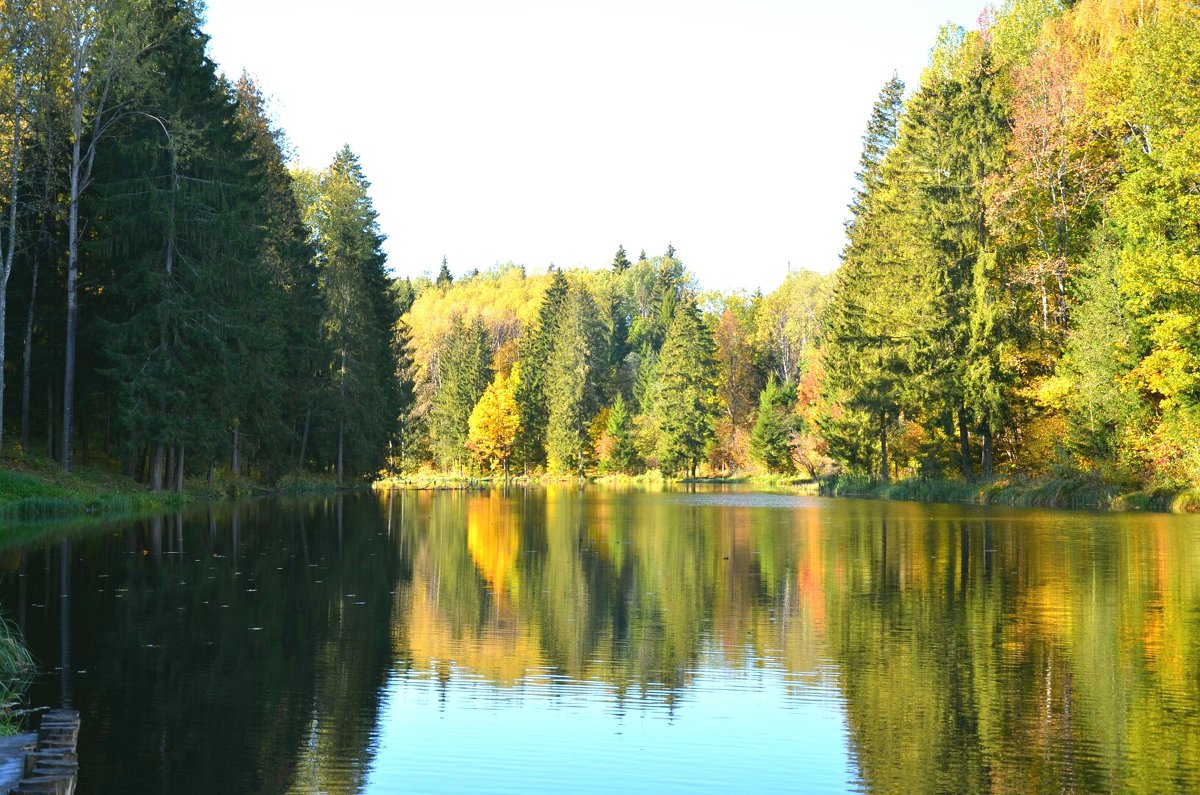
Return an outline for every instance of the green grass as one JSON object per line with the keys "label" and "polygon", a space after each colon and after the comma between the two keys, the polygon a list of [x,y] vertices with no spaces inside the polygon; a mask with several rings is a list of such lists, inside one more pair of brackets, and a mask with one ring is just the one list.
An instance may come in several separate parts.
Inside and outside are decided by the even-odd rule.
{"label": "green grass", "polygon": [[825,496],[862,497],[879,499],[936,503],[959,503],[1066,509],[1102,509],[1126,511],[1164,511],[1200,513],[1200,489],[1156,488],[1138,490],[1134,485],[1109,482],[1095,474],[1062,472],[1041,479],[1003,479],[979,483],[941,479],[911,479],[882,484],[863,476],[844,474],[822,479],[819,492]]}
{"label": "green grass", "polygon": [[0,617],[0,735],[10,736],[19,732],[19,719],[16,710],[20,703],[35,671],[35,663],[29,650],[25,645],[17,628],[8,621]]}
{"label": "green grass", "polygon": [[155,510],[176,510],[188,502],[188,495],[171,492],[152,493],[131,479],[98,468],[79,466],[70,474],[63,472],[56,462],[31,456],[7,456],[0,460],[0,519],[9,522],[40,522],[91,516],[124,514]]}

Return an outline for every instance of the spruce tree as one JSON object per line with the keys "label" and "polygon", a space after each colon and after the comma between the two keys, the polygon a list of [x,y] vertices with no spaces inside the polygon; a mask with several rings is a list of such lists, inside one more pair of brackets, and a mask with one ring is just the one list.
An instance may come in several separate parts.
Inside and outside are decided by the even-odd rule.
{"label": "spruce tree", "polygon": [[520,412],[520,429],[516,449],[516,461],[528,470],[546,464],[546,438],[549,409],[547,393],[547,369],[554,347],[568,292],[568,283],[562,271],[554,270],[550,284],[543,297],[536,322],[523,338],[520,355],[520,376],[515,393]]}
{"label": "spruce tree", "polygon": [[477,319],[468,325],[457,319],[437,362],[437,387],[430,410],[429,427],[433,450],[437,463],[445,470],[453,470],[467,461],[467,443],[471,413],[492,380],[491,349],[488,333],[482,322]]}
{"label": "spruce tree", "polygon": [[769,471],[775,473],[791,474],[796,470],[793,458],[792,437],[797,425],[792,410],[795,399],[794,387],[780,386],[772,376],[760,395],[757,416],[750,435],[750,455]]}
{"label": "spruce tree", "polygon": [[602,405],[602,391],[607,378],[608,340],[595,303],[584,286],[571,286],[568,291],[546,375],[546,395],[548,403],[547,457],[549,470],[554,473],[582,475],[591,459],[588,431],[590,424]]}
{"label": "spruce tree", "polygon": [[716,371],[714,345],[711,334],[704,325],[698,308],[689,297],[677,305],[657,362],[653,404],[650,409],[650,416],[656,430],[656,452],[661,466],[669,472],[684,472],[693,478],[714,434],[712,425],[716,412]]}

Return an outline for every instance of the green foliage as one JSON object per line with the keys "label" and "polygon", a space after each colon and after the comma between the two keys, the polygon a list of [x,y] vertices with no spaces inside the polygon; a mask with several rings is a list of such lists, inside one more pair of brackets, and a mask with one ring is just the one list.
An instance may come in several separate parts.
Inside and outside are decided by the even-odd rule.
{"label": "green foliage", "polygon": [[757,415],[750,437],[750,452],[753,458],[772,473],[792,474],[796,470],[793,458],[792,437],[798,428],[792,409],[795,399],[795,389],[778,385],[772,376],[760,395]]}
{"label": "green foliage", "polygon": [[520,434],[517,444],[517,460],[528,469],[546,464],[546,435],[550,409],[547,392],[548,367],[555,348],[555,339],[562,318],[568,295],[568,285],[565,275],[560,271],[555,271],[551,282],[544,293],[533,328],[523,341],[520,359],[521,376],[515,394],[520,413]]}
{"label": "green foliage", "polygon": [[663,469],[670,472],[684,472],[694,478],[697,467],[714,435],[713,426],[716,410],[714,346],[711,335],[702,323],[699,310],[692,301],[685,299],[677,305],[656,366],[656,384],[648,412],[655,431],[655,452]]}
{"label": "green foliage", "polygon": [[638,465],[638,456],[634,441],[633,418],[623,397],[618,393],[614,400],[607,417],[605,430],[609,445],[607,453],[600,461],[601,472],[609,473],[632,473]]}
{"label": "green foliage", "polygon": [[586,288],[576,285],[569,288],[555,335],[553,349],[546,373],[545,394],[549,405],[547,443],[548,471],[555,474],[583,474],[593,458],[587,430],[602,404],[604,387],[607,382],[608,340],[595,303]]}
{"label": "green foliage", "polygon": [[480,320],[467,325],[457,321],[439,358],[437,368],[437,386],[429,416],[429,424],[434,454],[439,465],[445,470],[456,469],[466,462],[469,417],[492,379],[491,352],[487,331]]}

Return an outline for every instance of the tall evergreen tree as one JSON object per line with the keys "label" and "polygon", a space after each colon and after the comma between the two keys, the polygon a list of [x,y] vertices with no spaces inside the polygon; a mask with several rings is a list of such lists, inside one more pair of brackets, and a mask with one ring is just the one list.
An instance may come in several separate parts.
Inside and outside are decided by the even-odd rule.
{"label": "tall evergreen tree", "polygon": [[386,258],[381,249],[383,239],[369,194],[369,184],[355,154],[344,146],[317,181],[315,199],[306,211],[315,236],[319,282],[325,305],[324,332],[330,355],[330,405],[326,418],[332,427],[335,471],[340,481],[348,471],[359,475],[377,471],[383,463],[388,443],[393,437],[401,408],[397,378],[394,329],[399,319],[385,268]]}
{"label": "tall evergreen tree", "polygon": [[467,443],[471,413],[492,380],[491,349],[487,331],[482,322],[477,319],[469,324],[456,320],[438,361],[438,387],[430,410],[429,427],[434,453],[438,463],[443,469],[450,470],[462,465],[467,459]]}
{"label": "tall evergreen tree", "polygon": [[[263,196],[253,176],[256,164],[237,117],[236,105],[205,55],[198,12],[190,2],[158,2],[146,23],[159,43],[151,56],[160,82],[141,86],[140,107],[148,108],[111,135],[96,174],[101,189],[88,207],[89,215],[105,218],[104,234],[86,254],[108,265],[90,269],[84,295],[99,296],[109,308],[110,372],[120,387],[119,416],[130,452],[143,446],[150,450],[149,480],[152,489],[163,488],[168,458],[176,463],[186,448],[210,455],[217,444],[213,428],[235,418],[259,385],[273,385],[271,326],[259,330],[258,296],[270,288],[261,261]],[[91,331],[94,313],[85,314],[83,328]],[[181,483],[182,466],[175,464],[174,483]],[[91,286],[100,280],[112,286],[107,292]],[[85,363],[99,358],[85,347]],[[101,338],[90,332],[85,340]]]}
{"label": "tall evergreen tree", "polygon": [[795,399],[795,389],[785,385],[780,387],[772,376],[760,395],[758,410],[750,438],[750,450],[752,457],[769,471],[790,474],[796,470],[793,458],[792,437],[797,425],[791,409]]}
{"label": "tall evergreen tree", "polygon": [[548,405],[547,456],[549,471],[560,474],[583,474],[591,458],[588,433],[591,422],[601,407],[609,357],[605,329],[594,301],[585,287],[577,285],[569,288],[554,342],[553,352],[546,373],[546,394]]}
{"label": "tall evergreen tree", "polygon": [[699,309],[689,297],[677,305],[656,366],[656,382],[650,415],[657,433],[656,452],[662,467],[670,472],[683,472],[694,477],[708,445],[714,435],[712,422],[717,413],[716,396],[716,365],[712,335],[704,326]]}
{"label": "tall evergreen tree", "polygon": [[518,463],[529,469],[544,465],[546,461],[546,436],[550,409],[547,392],[547,368],[555,347],[555,342],[568,294],[568,283],[564,274],[556,269],[542,300],[535,324],[523,341],[520,356],[520,375],[515,394],[520,411],[520,430],[516,450]]}

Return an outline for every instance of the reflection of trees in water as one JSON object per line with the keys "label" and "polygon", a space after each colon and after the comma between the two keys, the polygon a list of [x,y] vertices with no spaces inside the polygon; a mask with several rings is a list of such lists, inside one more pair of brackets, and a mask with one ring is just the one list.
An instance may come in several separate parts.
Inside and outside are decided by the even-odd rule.
{"label": "reflection of trees in water", "polygon": [[542,491],[473,493],[402,492],[390,498],[418,521],[401,527],[405,548],[411,550],[413,577],[397,594],[397,645],[408,651],[418,668],[442,670],[445,663],[502,685],[534,684],[547,673],[609,684],[616,692],[667,693],[688,686],[708,654],[717,653],[726,664],[743,666],[759,660],[789,660],[788,671],[815,670],[820,644],[815,622],[823,612],[819,555],[797,550],[808,542],[789,525],[756,527],[754,510],[701,506],[686,507],[634,493],[596,495],[569,487]]}
{"label": "reflection of trees in water", "polygon": [[[7,575],[0,590],[7,605],[11,592],[30,593],[25,632],[45,668],[60,667],[33,687],[32,702],[51,704],[68,697],[85,717],[80,746],[82,791],[92,791],[89,781],[121,782],[126,791],[216,792],[356,791],[365,780],[380,691],[391,665],[390,594],[400,573],[395,547],[372,532],[348,533],[339,551],[333,501],[288,506],[261,502],[133,523],[114,533],[85,535],[55,545],[43,568],[41,551],[22,552],[11,565],[25,569],[32,581],[15,589]],[[349,502],[345,521],[377,523],[378,512],[372,504]],[[75,670],[81,660],[94,661],[87,670]]]}
{"label": "reflection of trees in water", "polygon": [[1091,517],[1025,512],[992,516],[941,507],[846,503],[840,513],[845,542],[828,546],[829,569],[840,573],[829,587],[830,650],[838,668],[847,708],[851,742],[864,784],[873,791],[1035,792],[1188,791],[1200,784],[1200,724],[1197,720],[1196,608],[1200,607],[1195,581],[1196,537],[1166,529],[1175,520],[1164,517]]}
{"label": "reflection of trees in water", "polygon": [[83,776],[121,781],[134,791],[251,791],[353,791],[364,786],[382,687],[396,668],[450,686],[464,676],[525,690],[570,682],[602,683],[621,701],[644,701],[651,709],[674,708],[708,665],[752,676],[760,665],[782,671],[793,695],[835,681],[844,699],[851,747],[865,788],[880,792],[1176,791],[1200,789],[1200,667],[1198,554],[1195,527],[1166,516],[1108,517],[843,501],[765,509],[663,493],[578,491],[574,488],[501,492],[401,492],[336,500],[254,504],[138,523],[0,555],[0,593],[47,671],[30,692],[34,704],[68,699],[85,714]]}

